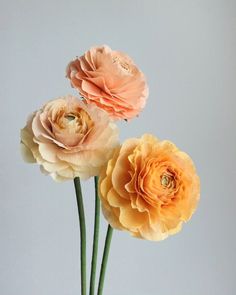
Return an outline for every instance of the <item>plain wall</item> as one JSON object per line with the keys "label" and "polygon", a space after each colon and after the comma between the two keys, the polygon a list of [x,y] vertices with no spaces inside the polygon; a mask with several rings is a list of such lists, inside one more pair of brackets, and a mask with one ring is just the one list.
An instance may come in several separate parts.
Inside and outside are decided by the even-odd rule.
{"label": "plain wall", "polygon": [[[236,114],[236,1],[180,0],[113,1],[109,0],[92,1],[69,0],[65,1],[47,0],[0,0],[0,76],[1,80],[0,93],[1,104],[0,123],[0,295],[80,295],[79,254],[79,229],[75,196],[72,182],[57,184],[52,179],[41,174],[37,166],[24,164],[19,151],[19,130],[24,126],[28,114],[40,107],[44,102],[62,95],[76,93],[65,78],[65,67],[70,60],[94,45],[107,44],[113,48],[127,52],[146,74],[150,89],[150,94],[147,105],[139,118],[127,123],[119,123],[122,140],[149,132],[163,139],[169,139],[175,142],[179,148],[189,153],[194,160],[201,179],[201,200],[197,211],[190,222],[184,226],[182,232],[162,242],[150,242],[131,238],[127,233],[115,231],[113,239],[105,286],[104,295],[212,295],[235,295],[236,249],[235,227],[236,221],[236,135],[235,130]],[[88,244],[91,244],[94,198],[92,179],[83,183],[84,195],[88,225]],[[106,223],[102,217],[102,234],[100,250],[103,244]]]}

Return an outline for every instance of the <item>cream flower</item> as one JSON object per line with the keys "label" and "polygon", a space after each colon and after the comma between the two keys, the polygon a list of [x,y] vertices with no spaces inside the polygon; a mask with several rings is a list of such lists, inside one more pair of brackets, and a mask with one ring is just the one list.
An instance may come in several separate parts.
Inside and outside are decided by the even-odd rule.
{"label": "cream flower", "polygon": [[42,171],[51,175],[56,181],[61,181],[78,177],[85,179],[99,174],[101,167],[109,158],[113,149],[118,143],[118,129],[115,124],[111,122],[108,116],[105,112],[94,105],[86,105],[77,98],[69,95],[51,101],[45,104],[42,108],[31,115],[25,127],[21,131],[21,139],[22,155],[27,162],[36,162],[41,165]]}
{"label": "cream flower", "polygon": [[196,208],[199,198],[199,179],[196,173],[194,165],[192,161],[188,155],[181,151],[172,143],[168,141],[160,141],[152,135],[144,135],[139,139],[135,138],[129,139],[119,148],[117,148],[112,158],[110,159],[100,175],[99,184],[100,193],[104,215],[113,228],[129,231],[133,236],[150,240],[163,240],[169,235],[177,233],[181,229],[182,223],[188,221],[191,217]]}
{"label": "cream flower", "polygon": [[96,103],[97,106],[105,110],[113,119],[130,119],[138,115],[145,105],[148,94],[148,88],[144,74],[141,71],[134,63],[128,55],[118,51],[114,51],[106,45],[99,47],[93,47],[82,56],[69,63],[66,71],[67,75],[71,82],[72,86],[78,90],[88,103]]}

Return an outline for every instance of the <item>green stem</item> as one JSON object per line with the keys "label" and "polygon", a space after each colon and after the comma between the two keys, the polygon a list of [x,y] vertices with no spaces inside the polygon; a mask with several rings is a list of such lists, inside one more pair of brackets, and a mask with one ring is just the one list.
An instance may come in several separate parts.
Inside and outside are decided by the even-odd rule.
{"label": "green stem", "polygon": [[77,176],[74,180],[76,195],[78,209],[80,228],[80,253],[81,273],[81,295],[86,295],[86,229],[85,218],[83,202],[81,187],[80,182],[80,178]]}
{"label": "green stem", "polygon": [[108,225],[106,237],[105,244],[102,261],[100,275],[99,282],[98,291],[97,295],[102,295],[103,291],[105,275],[106,271],[107,264],[109,253],[112,236],[113,232],[113,228],[109,225]]}
{"label": "green stem", "polygon": [[94,177],[95,187],[95,207],[94,226],[93,245],[92,259],[91,264],[90,284],[90,290],[89,294],[92,295],[94,295],[95,286],[96,272],[97,263],[98,245],[99,233],[100,213],[100,201],[98,193],[98,177],[96,176]]}

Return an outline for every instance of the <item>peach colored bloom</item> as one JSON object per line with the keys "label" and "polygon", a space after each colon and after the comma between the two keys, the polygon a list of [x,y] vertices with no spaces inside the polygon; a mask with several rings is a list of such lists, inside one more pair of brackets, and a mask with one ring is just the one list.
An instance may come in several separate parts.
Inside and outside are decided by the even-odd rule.
{"label": "peach colored bloom", "polygon": [[100,109],[94,105],[87,105],[75,97],[69,95],[46,103],[42,108],[34,113],[29,119],[25,128],[21,130],[21,140],[22,152],[24,159],[28,162],[36,162],[41,165],[42,171],[52,176],[55,180],[60,181],[80,177],[84,179],[99,174],[101,166],[109,159],[113,149],[118,143],[118,130],[115,124],[111,122],[107,113]]}
{"label": "peach colored bloom", "polygon": [[93,47],[82,56],[69,63],[66,71],[73,87],[76,88],[88,103],[96,103],[97,106],[107,111],[112,118],[117,119],[130,119],[138,115],[145,105],[148,94],[148,87],[144,75],[134,63],[129,56],[118,51],[114,51],[106,45],[99,47]]}
{"label": "peach colored bloom", "polygon": [[172,143],[168,141],[160,141],[152,135],[144,135],[139,139],[135,138],[126,140],[121,147],[116,149],[115,153],[101,173],[99,183],[100,193],[104,215],[113,228],[129,231],[135,237],[151,240],[163,240],[169,235],[177,233],[181,229],[182,223],[190,219],[197,206],[200,188],[199,179],[196,173],[194,165],[191,159],[188,155],[181,151]]}

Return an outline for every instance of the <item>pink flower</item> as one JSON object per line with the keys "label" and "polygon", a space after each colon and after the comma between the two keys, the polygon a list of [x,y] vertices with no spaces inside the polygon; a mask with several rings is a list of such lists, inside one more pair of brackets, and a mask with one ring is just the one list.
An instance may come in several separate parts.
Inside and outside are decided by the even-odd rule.
{"label": "pink flower", "polygon": [[115,124],[111,122],[107,113],[100,109],[95,104],[87,105],[75,97],[69,95],[46,103],[42,108],[34,113],[29,119],[26,126],[21,131],[21,145],[23,158],[28,162],[36,162],[41,165],[41,169],[44,173],[49,174],[57,181],[72,179],[77,176],[85,179],[92,176],[98,175],[102,166],[106,163],[118,142],[118,129]]}
{"label": "pink flower", "polygon": [[66,70],[68,79],[70,79],[72,87],[76,88],[84,98],[88,104],[94,103],[99,107],[108,112],[111,117],[115,119],[130,119],[138,115],[145,105],[148,94],[148,88],[144,74],[140,70],[134,63],[129,56],[118,51],[114,51],[106,45],[99,47],[93,47],[82,56],[70,62]]}

